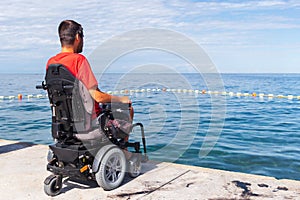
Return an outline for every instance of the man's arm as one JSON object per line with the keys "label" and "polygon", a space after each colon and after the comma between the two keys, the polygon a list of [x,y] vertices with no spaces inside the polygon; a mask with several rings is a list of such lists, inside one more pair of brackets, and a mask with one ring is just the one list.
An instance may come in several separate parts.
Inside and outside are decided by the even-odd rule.
{"label": "man's arm", "polygon": [[131,103],[131,102],[127,96],[123,96],[119,97],[120,96],[114,96],[103,92],[98,89],[98,88],[96,89],[92,88],[94,89],[90,89],[89,91],[92,97],[99,103],[107,103],[116,102],[127,103]]}
{"label": "man's arm", "polygon": [[90,89],[89,91],[92,97],[99,103],[108,103],[115,102],[128,103],[129,105],[130,119],[132,122],[134,115],[134,111],[132,106],[131,103],[130,99],[126,96],[121,96],[121,97],[110,95],[101,91],[97,88],[95,89]]}

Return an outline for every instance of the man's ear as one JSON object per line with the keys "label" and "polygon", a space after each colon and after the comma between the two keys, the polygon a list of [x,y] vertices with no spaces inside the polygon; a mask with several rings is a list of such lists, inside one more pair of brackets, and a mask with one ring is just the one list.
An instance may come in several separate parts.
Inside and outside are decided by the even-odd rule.
{"label": "man's ear", "polygon": [[78,42],[80,36],[79,36],[78,32],[75,37],[75,38]]}

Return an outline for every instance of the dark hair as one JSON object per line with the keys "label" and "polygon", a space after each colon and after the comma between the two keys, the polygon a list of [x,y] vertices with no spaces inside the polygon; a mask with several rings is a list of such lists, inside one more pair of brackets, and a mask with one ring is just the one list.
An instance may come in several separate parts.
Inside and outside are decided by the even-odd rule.
{"label": "dark hair", "polygon": [[62,44],[62,46],[68,45],[72,45],[73,44],[75,40],[76,34],[79,34],[81,38],[82,36],[83,38],[83,30],[82,26],[78,23],[72,20],[65,20],[61,22],[58,28],[58,32],[61,44]]}

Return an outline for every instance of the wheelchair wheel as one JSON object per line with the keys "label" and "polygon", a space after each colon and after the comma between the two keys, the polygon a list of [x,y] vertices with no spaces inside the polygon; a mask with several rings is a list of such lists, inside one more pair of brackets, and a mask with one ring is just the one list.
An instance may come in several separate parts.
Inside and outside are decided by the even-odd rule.
{"label": "wheelchair wheel", "polygon": [[140,155],[133,155],[133,159],[132,157],[128,162],[128,175],[133,178],[135,178],[139,176],[141,172],[141,162]]}
{"label": "wheelchair wheel", "polygon": [[62,187],[62,177],[54,175],[51,175],[47,177],[44,182],[44,192],[49,196],[54,196],[58,195],[61,191]]}
{"label": "wheelchair wheel", "polygon": [[112,190],[118,187],[122,182],[125,176],[126,168],[126,159],[124,154],[122,150],[118,148],[112,148],[104,155],[102,160],[100,164],[98,172],[95,175],[96,180],[99,186],[103,188],[105,190]]}
{"label": "wheelchair wheel", "polygon": [[54,158],[54,154],[52,150],[50,149],[49,148],[47,155],[47,161],[49,162]]}

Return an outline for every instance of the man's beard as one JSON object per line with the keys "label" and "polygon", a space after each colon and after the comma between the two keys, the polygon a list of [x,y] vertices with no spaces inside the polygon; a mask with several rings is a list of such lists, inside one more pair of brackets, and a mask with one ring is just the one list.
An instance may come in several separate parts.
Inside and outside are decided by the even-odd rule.
{"label": "man's beard", "polygon": [[80,42],[77,47],[76,52],[77,53],[82,53],[83,49],[83,42]]}

